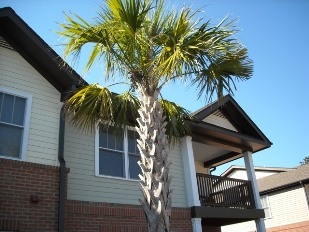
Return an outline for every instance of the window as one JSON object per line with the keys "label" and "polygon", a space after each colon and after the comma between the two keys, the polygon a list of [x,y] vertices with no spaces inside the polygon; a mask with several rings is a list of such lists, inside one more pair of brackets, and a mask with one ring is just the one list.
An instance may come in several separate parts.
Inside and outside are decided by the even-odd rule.
{"label": "window", "polygon": [[12,91],[6,91],[1,88],[0,91],[0,142],[0,156],[15,159],[24,159],[24,155],[26,150],[27,138],[28,131],[29,125],[29,114],[26,114],[30,111],[27,109],[31,104],[31,96],[21,96],[20,94],[12,93]]}
{"label": "window", "polygon": [[138,137],[138,133],[135,131],[126,128],[123,132],[117,132],[114,127],[110,126],[108,127],[100,128],[97,133],[96,138],[97,143],[96,150],[96,175],[110,176],[128,179],[138,179],[138,175],[140,172],[140,168],[137,163],[140,158],[139,152],[137,146],[136,140]]}
{"label": "window", "polygon": [[265,215],[265,219],[268,219],[272,217],[271,215],[271,211],[270,207],[269,200],[268,196],[263,196],[260,198],[262,207],[264,209]]}

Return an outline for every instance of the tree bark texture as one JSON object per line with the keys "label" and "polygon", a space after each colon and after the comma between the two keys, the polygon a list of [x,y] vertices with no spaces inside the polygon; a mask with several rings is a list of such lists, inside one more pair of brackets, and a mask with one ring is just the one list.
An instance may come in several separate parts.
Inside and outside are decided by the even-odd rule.
{"label": "tree bark texture", "polygon": [[165,117],[163,114],[163,109],[157,98],[159,92],[155,92],[152,96],[143,88],[139,88],[141,95],[141,107],[139,110],[138,126],[136,129],[140,137],[137,141],[137,145],[141,155],[141,159],[138,163],[142,171],[142,175],[139,175],[140,179],[141,189],[145,199],[139,199],[147,219],[148,227],[149,232],[170,232],[171,200],[171,195],[170,184],[172,179],[169,175],[169,170],[171,163],[167,160],[168,156],[168,144],[165,127],[166,127]]}

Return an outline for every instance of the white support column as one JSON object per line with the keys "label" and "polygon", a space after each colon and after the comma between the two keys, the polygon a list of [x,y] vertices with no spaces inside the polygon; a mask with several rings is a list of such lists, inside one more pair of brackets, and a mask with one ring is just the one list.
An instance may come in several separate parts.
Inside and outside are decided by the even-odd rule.
{"label": "white support column", "polygon": [[[247,176],[248,176],[248,180],[250,180],[252,185],[254,198],[255,204],[257,209],[262,209],[258,187],[255,173],[252,156],[252,152],[251,152],[248,151],[243,154],[244,156],[244,160],[246,168]],[[257,219],[255,220],[257,231],[258,232],[266,232],[264,220],[262,217],[261,219]]]}
{"label": "white support column", "polygon": [[[184,172],[185,184],[187,194],[188,204],[189,207],[196,206],[200,206],[200,202],[199,200],[197,183],[195,167],[193,151],[192,142],[192,138],[189,136],[185,136],[187,137],[182,138],[181,145],[181,150],[183,161]],[[192,226],[193,232],[202,232],[201,219],[202,218],[193,218],[191,220],[192,222]]]}

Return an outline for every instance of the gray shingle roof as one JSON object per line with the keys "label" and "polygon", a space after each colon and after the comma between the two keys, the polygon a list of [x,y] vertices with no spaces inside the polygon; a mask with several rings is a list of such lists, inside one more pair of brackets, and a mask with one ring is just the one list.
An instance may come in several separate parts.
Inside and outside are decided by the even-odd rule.
{"label": "gray shingle roof", "polygon": [[309,164],[304,165],[300,166],[297,169],[268,176],[257,180],[260,193],[266,192],[277,189],[283,188],[291,185],[300,183],[300,181],[304,182],[305,181],[309,181]]}

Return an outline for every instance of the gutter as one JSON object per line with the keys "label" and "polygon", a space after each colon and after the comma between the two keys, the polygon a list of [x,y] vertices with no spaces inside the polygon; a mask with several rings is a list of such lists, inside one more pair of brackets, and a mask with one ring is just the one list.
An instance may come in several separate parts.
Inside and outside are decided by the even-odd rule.
{"label": "gutter", "polygon": [[309,179],[306,179],[297,181],[284,185],[280,186],[265,190],[261,191],[260,190],[260,194],[261,196],[266,194],[282,190],[284,189],[293,187],[301,185],[299,186],[303,187],[303,184],[305,184],[309,183]]}
{"label": "gutter", "polygon": [[60,114],[59,131],[58,152],[58,160],[60,164],[59,181],[59,197],[58,218],[58,232],[64,232],[65,224],[65,183],[66,169],[66,165],[64,157],[64,144],[65,124],[65,115],[62,110],[62,108],[61,107]]}

